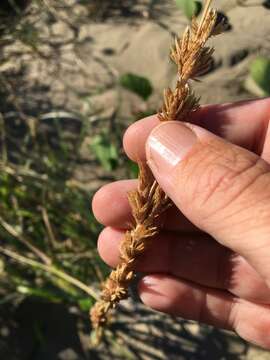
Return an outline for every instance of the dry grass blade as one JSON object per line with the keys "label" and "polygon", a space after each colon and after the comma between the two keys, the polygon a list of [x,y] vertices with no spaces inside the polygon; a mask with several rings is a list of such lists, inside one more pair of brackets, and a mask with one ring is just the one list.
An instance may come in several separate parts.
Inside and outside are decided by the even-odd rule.
{"label": "dry grass blade", "polygon": [[[128,298],[128,286],[134,277],[137,260],[151,244],[154,236],[159,233],[162,226],[162,215],[167,210],[170,205],[170,201],[155,180],[149,168],[144,164],[140,164],[139,184],[137,190],[133,191],[128,194],[129,201],[132,211],[134,222],[132,229],[127,231],[120,247],[120,254],[121,262],[114,271],[112,271],[109,277],[103,285],[101,300],[97,302],[91,311],[91,317],[92,323],[95,333],[95,340],[98,342],[107,323],[109,310],[113,308],[123,299]],[[205,46],[206,42],[211,36],[216,35],[222,31],[223,25],[217,23],[217,15],[216,11],[210,8],[212,0],[207,0],[200,23],[193,19],[191,26],[186,29],[181,39],[176,39],[170,55],[177,67],[178,71],[178,78],[175,90],[166,89],[164,93],[164,104],[162,109],[158,115],[160,121],[167,121],[188,119],[189,115],[198,109],[199,105],[199,98],[195,96],[190,86],[190,80],[195,80],[209,69],[213,49]]]}

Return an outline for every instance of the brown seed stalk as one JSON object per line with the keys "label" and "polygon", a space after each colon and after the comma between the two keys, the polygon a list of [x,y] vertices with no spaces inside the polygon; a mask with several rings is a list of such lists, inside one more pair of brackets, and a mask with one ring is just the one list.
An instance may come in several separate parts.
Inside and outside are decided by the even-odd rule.
{"label": "brown seed stalk", "polygon": [[[153,237],[159,233],[162,227],[162,216],[170,205],[170,201],[155,180],[147,165],[140,163],[140,167],[138,188],[128,194],[129,201],[134,219],[134,223],[131,229],[127,231],[120,247],[120,263],[104,283],[101,298],[91,310],[91,319],[93,328],[95,332],[96,342],[100,339],[103,331],[108,321],[108,316],[110,309],[115,308],[120,301],[128,297],[128,287],[135,275],[136,263],[139,258],[152,243]],[[177,38],[171,50],[170,57],[177,67],[179,73],[175,90],[169,88],[164,91],[164,104],[158,115],[160,121],[179,121],[188,119],[191,113],[195,112],[199,107],[199,100],[192,91],[190,85],[190,80],[195,80],[209,69],[214,48],[204,46],[209,38],[222,32],[225,24],[221,21],[217,23],[217,12],[210,8],[212,0],[207,0],[205,5],[203,14],[199,23],[194,17],[190,26],[186,28],[181,39]]]}

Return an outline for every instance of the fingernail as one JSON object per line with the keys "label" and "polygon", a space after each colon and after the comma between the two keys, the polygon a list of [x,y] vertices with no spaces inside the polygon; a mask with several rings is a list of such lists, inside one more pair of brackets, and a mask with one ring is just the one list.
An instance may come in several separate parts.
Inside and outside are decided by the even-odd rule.
{"label": "fingernail", "polygon": [[156,280],[154,277],[147,275],[149,276],[144,276],[141,280],[141,282],[144,286],[149,287],[155,286],[157,281]]}
{"label": "fingernail", "polygon": [[157,281],[154,277],[147,275],[149,276],[144,276],[140,282],[138,291],[141,301],[146,305],[148,305],[150,301],[151,304],[151,298],[153,298],[153,295],[157,295],[155,289],[158,284],[157,285]]}
{"label": "fingernail", "polygon": [[166,172],[171,170],[178,163],[183,159],[197,141],[197,137],[193,131],[182,123],[174,122],[170,122],[162,124],[153,130],[147,141],[146,149],[148,161],[151,168],[153,165],[155,169],[162,172]]}

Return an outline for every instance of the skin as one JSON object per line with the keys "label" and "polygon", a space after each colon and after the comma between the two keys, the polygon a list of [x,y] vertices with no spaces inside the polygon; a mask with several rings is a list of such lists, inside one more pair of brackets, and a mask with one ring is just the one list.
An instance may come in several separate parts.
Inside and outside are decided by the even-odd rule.
{"label": "skin", "polygon": [[[175,205],[169,210],[163,231],[154,240],[154,244],[140,259],[137,270],[146,273],[138,287],[139,296],[147,306],[159,311],[235,331],[244,339],[270,350],[270,337],[268,333],[270,325],[270,131],[268,127],[270,118],[270,98],[231,104],[205,106],[184,124],[167,123],[159,124],[156,115],[139,121],[129,127],[124,137],[124,150],[132,160],[146,160],[160,185],[173,201]],[[105,226],[98,239],[98,250],[103,260],[113,268],[119,263],[119,244],[131,218],[131,214],[126,193],[136,187],[138,180],[124,180],[106,185],[97,192],[93,200],[93,210],[97,220]],[[173,148],[174,157],[168,159],[159,147],[171,147],[170,139],[180,145]],[[190,150],[182,149],[190,135],[196,140]]]}

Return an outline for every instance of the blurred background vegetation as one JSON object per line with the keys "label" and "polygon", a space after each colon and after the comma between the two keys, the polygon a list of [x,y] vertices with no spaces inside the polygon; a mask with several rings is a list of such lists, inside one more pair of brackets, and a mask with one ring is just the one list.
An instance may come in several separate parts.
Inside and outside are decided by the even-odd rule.
{"label": "blurred background vegetation", "polygon": [[[98,295],[98,285],[109,271],[99,258],[96,249],[97,236],[101,228],[91,213],[91,199],[95,191],[104,183],[126,177],[136,178],[137,166],[124,157],[121,141],[124,130],[130,123],[144,116],[153,114],[160,104],[162,84],[158,90],[154,80],[131,68],[123,71],[116,70],[110,61],[116,50],[108,45],[106,31],[114,26],[122,44],[118,56],[127,47],[126,34],[120,26],[138,27],[153,20],[171,36],[174,32],[168,28],[168,20],[161,22],[160,17],[170,18],[170,13],[181,15],[181,26],[185,25],[193,15],[200,15],[201,1],[190,1],[67,0],[2,0],[0,4],[0,292],[0,356],[6,359],[137,359],[247,359],[248,345],[233,336],[215,330],[185,322],[177,322],[146,310],[136,300],[123,307],[118,318],[113,324],[101,349],[95,350],[89,347],[88,335],[90,331],[88,312]],[[250,59],[241,78],[241,97],[270,95],[270,71],[269,48]],[[105,26],[105,38],[94,48],[95,35],[104,31],[100,26]],[[259,5],[265,8],[270,4],[266,1]],[[168,53],[168,40],[163,53]],[[218,60],[212,70],[219,66]],[[240,1],[244,7],[247,1]]]}

